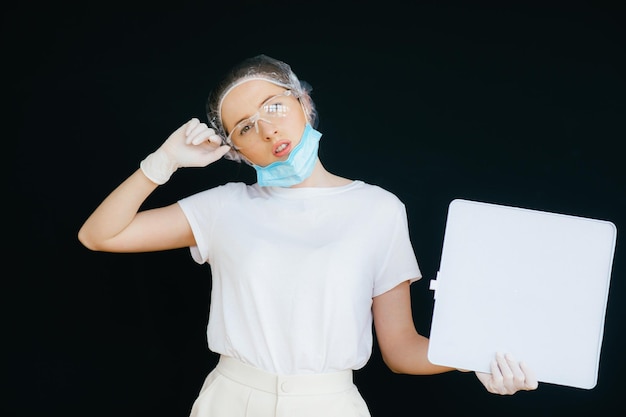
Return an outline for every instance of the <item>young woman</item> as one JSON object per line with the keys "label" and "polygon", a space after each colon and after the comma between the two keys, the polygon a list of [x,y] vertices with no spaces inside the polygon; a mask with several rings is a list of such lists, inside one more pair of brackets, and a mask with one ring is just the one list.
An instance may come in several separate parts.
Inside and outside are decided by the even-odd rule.
{"label": "young woman", "polygon": [[[409,285],[422,277],[410,241],[404,204],[393,194],[377,186],[337,176],[326,170],[317,156],[321,133],[315,130],[317,117],[306,83],[301,83],[288,64],[260,54],[237,64],[211,94],[207,107],[210,126],[193,118],[180,127],[98,206],[79,231],[78,238],[90,250],[113,252],[143,252],[189,247],[194,261],[211,265],[212,286],[208,335],[209,348],[221,356],[216,368],[208,375],[190,414],[195,417],[280,416],[370,416],[369,411],[352,379],[352,371],[363,367],[369,361],[373,342],[373,323],[384,362],[393,372],[417,375],[443,373],[454,369],[431,364],[427,359],[428,339],[416,331],[412,317]],[[223,157],[251,165],[257,172],[257,184],[229,183],[188,196],[169,206],[140,211],[140,206],[158,185],[164,184],[179,167],[204,167]],[[491,373],[476,373],[489,392],[506,395],[537,388],[537,381],[530,370],[510,357],[498,354],[493,360]]]}

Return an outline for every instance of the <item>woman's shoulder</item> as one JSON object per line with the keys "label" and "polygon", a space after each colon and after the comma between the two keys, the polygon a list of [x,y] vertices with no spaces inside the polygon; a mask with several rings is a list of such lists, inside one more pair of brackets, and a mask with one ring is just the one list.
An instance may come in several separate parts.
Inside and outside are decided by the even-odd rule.
{"label": "woman's shoulder", "polygon": [[230,182],[196,192],[186,197],[181,198],[181,200],[201,200],[210,198],[223,197],[221,196],[235,198],[238,196],[244,195],[250,192],[250,187],[248,184],[241,182]]}
{"label": "woman's shoulder", "polygon": [[360,180],[356,180],[355,182],[359,183],[364,191],[372,194],[382,198],[399,201],[397,195],[380,185],[375,184],[367,182]]}
{"label": "woman's shoulder", "polygon": [[358,180],[355,183],[355,190],[360,194],[361,198],[367,205],[368,209],[373,210],[375,207],[384,211],[388,210],[395,211],[404,209],[404,204],[398,196],[382,186]]}

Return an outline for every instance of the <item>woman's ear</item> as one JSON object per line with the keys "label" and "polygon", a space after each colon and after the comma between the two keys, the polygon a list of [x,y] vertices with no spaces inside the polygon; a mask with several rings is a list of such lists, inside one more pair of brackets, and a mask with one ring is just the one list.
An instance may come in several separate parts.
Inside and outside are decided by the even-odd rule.
{"label": "woman's ear", "polygon": [[239,150],[234,150],[233,148],[233,152],[236,152],[238,155],[241,161],[242,161],[248,165],[253,166],[254,164]]}

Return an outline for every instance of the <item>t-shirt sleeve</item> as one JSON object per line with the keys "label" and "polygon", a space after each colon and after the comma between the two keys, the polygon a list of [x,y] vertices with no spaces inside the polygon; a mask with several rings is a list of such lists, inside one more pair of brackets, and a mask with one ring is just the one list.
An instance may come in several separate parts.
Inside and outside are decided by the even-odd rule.
{"label": "t-shirt sleeve", "polygon": [[196,241],[196,245],[190,247],[190,252],[194,261],[200,264],[209,262],[210,256],[210,238],[216,220],[219,216],[219,207],[223,202],[222,193],[226,192],[227,186],[220,186],[203,191],[181,199],[178,202],[185,215],[194,235]]}
{"label": "t-shirt sleeve", "polygon": [[383,259],[382,267],[375,280],[373,292],[373,297],[381,294],[393,288],[402,282],[407,281],[414,282],[418,280],[422,277],[410,238],[405,205],[398,201],[395,211],[389,218],[390,222],[385,227],[388,233],[386,241],[388,245],[385,249],[385,255]]}

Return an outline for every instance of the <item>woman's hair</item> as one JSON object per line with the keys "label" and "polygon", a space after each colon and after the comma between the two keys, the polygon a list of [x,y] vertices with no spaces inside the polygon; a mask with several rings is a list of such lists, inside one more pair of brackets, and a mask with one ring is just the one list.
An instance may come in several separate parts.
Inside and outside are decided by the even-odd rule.
{"label": "woman's hair", "polygon": [[[259,79],[268,81],[292,91],[302,104],[308,121],[313,127],[317,127],[317,114],[314,103],[310,97],[311,87],[308,83],[299,80],[288,64],[263,54],[261,54],[242,61],[230,69],[220,83],[210,93],[207,101],[206,108],[209,123],[226,144],[232,147],[233,143],[226,143],[227,133],[222,122],[221,109],[224,98],[232,89],[246,81]],[[244,158],[233,147],[224,157],[228,159],[239,162],[243,160],[249,162]]]}

